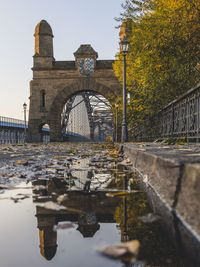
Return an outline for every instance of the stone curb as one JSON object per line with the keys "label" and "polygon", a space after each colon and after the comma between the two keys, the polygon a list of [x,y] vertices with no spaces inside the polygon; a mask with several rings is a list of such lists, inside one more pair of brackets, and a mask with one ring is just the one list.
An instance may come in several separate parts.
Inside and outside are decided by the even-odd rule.
{"label": "stone curb", "polygon": [[193,266],[200,266],[200,210],[199,206],[200,200],[200,155],[199,150],[194,152],[194,148],[188,149],[176,149],[172,147],[166,150],[164,146],[146,145],[128,144],[124,144],[123,149],[126,156],[130,159],[133,164],[133,168],[138,174],[140,185],[146,193],[151,206],[154,212],[160,215],[162,223],[176,245],[180,252],[185,254],[190,258],[194,260]]}

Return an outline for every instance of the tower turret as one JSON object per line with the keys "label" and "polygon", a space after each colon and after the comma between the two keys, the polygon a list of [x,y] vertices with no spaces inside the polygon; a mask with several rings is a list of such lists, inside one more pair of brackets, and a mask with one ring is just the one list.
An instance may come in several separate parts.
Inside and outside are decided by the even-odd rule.
{"label": "tower turret", "polygon": [[52,30],[49,24],[45,20],[41,20],[37,25],[35,29],[35,35],[34,33],[35,41],[35,48],[34,63],[34,67],[37,68],[51,68],[54,59],[53,56],[53,35]]}

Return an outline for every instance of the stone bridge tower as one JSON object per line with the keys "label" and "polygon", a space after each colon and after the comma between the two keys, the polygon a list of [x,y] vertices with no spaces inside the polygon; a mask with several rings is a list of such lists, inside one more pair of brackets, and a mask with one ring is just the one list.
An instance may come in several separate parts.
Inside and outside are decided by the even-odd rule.
{"label": "stone bridge tower", "polygon": [[120,85],[112,70],[113,60],[97,60],[98,56],[97,52],[89,45],[81,45],[78,50],[74,53],[75,59],[74,61],[55,61],[53,53],[53,34],[50,26],[44,19],[37,24],[35,31],[35,53],[33,57],[33,78],[30,84],[30,104],[29,119],[28,138],[30,142],[41,142],[41,132],[43,124],[48,124],[50,127],[50,141],[62,141],[61,114],[64,106],[69,98],[73,95],[81,91],[94,91],[103,96],[110,101],[120,94],[122,90]]}

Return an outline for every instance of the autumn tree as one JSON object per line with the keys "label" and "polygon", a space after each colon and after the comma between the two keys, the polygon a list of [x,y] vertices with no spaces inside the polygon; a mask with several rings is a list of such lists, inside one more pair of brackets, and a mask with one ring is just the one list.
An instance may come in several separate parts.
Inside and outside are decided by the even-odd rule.
{"label": "autumn tree", "polygon": [[[121,16],[118,20],[126,24],[126,37],[130,42],[129,52],[127,56],[127,88],[131,95],[130,103],[128,106],[129,129],[145,124],[167,104],[184,93],[199,82],[200,72],[200,2],[193,0],[144,0],[140,1],[132,0],[126,0],[122,6],[123,10]],[[122,55],[118,54],[115,63],[113,67],[116,75],[121,82],[123,78],[122,71]]]}

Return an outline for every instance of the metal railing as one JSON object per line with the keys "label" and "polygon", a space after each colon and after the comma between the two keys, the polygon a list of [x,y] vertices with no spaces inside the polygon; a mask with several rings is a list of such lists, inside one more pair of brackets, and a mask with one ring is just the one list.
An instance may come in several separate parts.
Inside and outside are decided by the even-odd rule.
{"label": "metal railing", "polygon": [[43,131],[42,133],[41,140],[43,143],[47,143],[50,142],[50,132],[48,131]]}
{"label": "metal railing", "polygon": [[200,84],[198,86],[188,91],[184,95],[168,104],[164,109],[160,111],[158,115],[148,120],[144,125],[132,130],[133,140],[140,141],[150,141],[161,138],[170,138],[168,137],[180,138],[185,137],[189,141],[194,141],[199,142],[200,138]]}
{"label": "metal railing", "polygon": [[0,144],[15,143],[23,143],[24,141],[24,134],[25,124],[23,120],[19,120],[17,119],[0,116]]}
{"label": "metal railing", "polygon": [[[24,120],[22,120],[11,118],[0,116],[0,144],[24,143],[25,141],[25,124]],[[44,127],[43,129],[42,127],[41,137],[41,141],[46,143],[50,141],[50,132],[49,128]],[[28,126],[26,123],[26,127],[28,130]],[[27,130],[26,133],[27,135]]]}
{"label": "metal railing", "polygon": [[0,116],[0,127],[10,127],[19,128],[23,128],[24,130],[25,126],[25,122],[22,120],[11,118]]}

